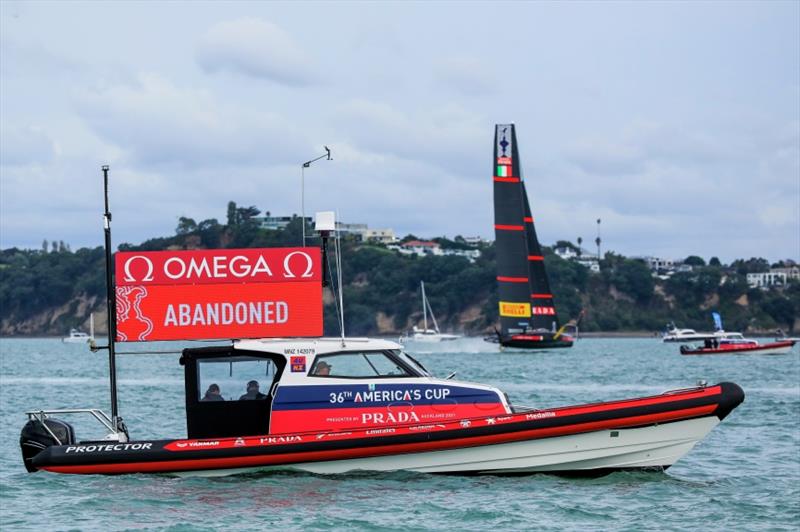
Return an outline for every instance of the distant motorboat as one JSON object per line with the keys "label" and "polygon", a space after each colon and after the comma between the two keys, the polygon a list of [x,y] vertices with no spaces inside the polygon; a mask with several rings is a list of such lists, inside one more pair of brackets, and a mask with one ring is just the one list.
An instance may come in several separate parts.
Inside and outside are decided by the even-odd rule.
{"label": "distant motorboat", "polygon": [[79,330],[74,328],[70,329],[68,337],[61,338],[63,343],[88,343],[94,340],[94,326],[93,313],[90,316],[90,331],[88,334]]}
{"label": "distant motorboat", "polygon": [[711,332],[697,332],[693,329],[678,329],[674,322],[668,323],[666,331],[662,335],[662,342],[688,342],[712,340],[722,341],[723,340],[732,340],[741,341],[745,340],[742,334],[738,332],[726,332],[723,327],[722,320],[720,314],[716,312],[712,312],[712,317],[715,324],[715,331]]}
{"label": "distant motorboat", "polygon": [[[451,341],[460,338],[460,335],[441,333],[431,306],[426,296],[424,281],[421,281],[422,304],[423,312],[423,328],[421,329],[416,326],[412,328],[412,335],[407,339],[416,342],[436,343],[444,341]],[[429,312],[433,323],[433,329],[428,328],[428,314]]]}
{"label": "distant motorboat", "polygon": [[682,329],[677,328],[673,321],[667,324],[667,330],[662,335],[662,342],[682,342],[701,341],[706,339],[715,337],[715,333],[711,332],[707,333],[703,332],[698,333],[696,330],[688,328]]}

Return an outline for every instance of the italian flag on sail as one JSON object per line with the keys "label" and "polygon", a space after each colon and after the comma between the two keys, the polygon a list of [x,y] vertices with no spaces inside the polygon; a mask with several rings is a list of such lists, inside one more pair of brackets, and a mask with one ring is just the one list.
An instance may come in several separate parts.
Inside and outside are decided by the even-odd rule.
{"label": "italian flag on sail", "polygon": [[497,165],[497,170],[496,175],[499,177],[510,177],[512,174],[512,167],[509,165]]}

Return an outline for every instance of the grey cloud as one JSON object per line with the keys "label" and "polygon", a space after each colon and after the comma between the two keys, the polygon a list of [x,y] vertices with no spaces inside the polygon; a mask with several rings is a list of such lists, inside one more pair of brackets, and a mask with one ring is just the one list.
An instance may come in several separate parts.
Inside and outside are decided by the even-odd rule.
{"label": "grey cloud", "polygon": [[435,66],[434,75],[436,79],[450,90],[472,96],[481,97],[496,93],[496,76],[492,73],[493,69],[474,57],[461,57],[451,57],[440,61]]}
{"label": "grey cloud", "polygon": [[0,134],[0,165],[9,166],[36,164],[44,164],[49,162],[56,156],[56,146],[53,140],[40,128],[32,127],[15,127],[3,124]]}
{"label": "grey cloud", "polygon": [[203,37],[197,46],[196,59],[202,69],[210,73],[228,71],[254,78],[265,79],[281,84],[295,87],[313,84],[316,80],[313,71],[313,63],[289,33],[272,23],[256,18],[243,18],[219,23],[211,28]]}
{"label": "grey cloud", "polygon": [[451,173],[467,178],[472,178],[481,175],[491,167],[485,154],[476,150],[476,146],[491,146],[491,126],[487,120],[455,103],[447,104],[437,108],[416,109],[411,112],[404,112],[386,103],[370,100],[359,99],[350,101],[337,108],[332,119],[339,129],[362,148],[378,153],[391,154],[403,159],[421,161],[437,166]]}
{"label": "grey cloud", "polygon": [[79,112],[93,131],[102,138],[126,151],[133,162],[147,166],[173,165],[182,167],[243,165],[250,164],[279,164],[298,160],[305,142],[292,125],[278,114],[243,108],[219,100],[208,90],[178,87],[158,75],[141,75],[135,83],[115,85],[81,93],[76,99]]}

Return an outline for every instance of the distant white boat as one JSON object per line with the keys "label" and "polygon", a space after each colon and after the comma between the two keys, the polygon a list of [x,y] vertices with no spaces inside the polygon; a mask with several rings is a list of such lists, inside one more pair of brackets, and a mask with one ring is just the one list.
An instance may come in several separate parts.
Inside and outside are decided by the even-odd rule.
{"label": "distant white boat", "polygon": [[667,329],[662,335],[662,342],[684,342],[703,341],[707,339],[713,339],[720,340],[724,339],[733,340],[739,340],[743,338],[742,334],[738,332],[727,332],[721,329],[711,332],[697,332],[693,329],[678,329],[672,322],[667,325]]}
{"label": "distant white boat", "polygon": [[[423,342],[436,343],[444,341],[451,341],[460,338],[460,335],[441,333],[436,319],[426,295],[423,281],[421,281],[422,304],[423,310],[423,328],[413,327],[413,334],[409,339],[415,342]],[[429,312],[433,323],[433,329],[428,329],[428,314]]]}
{"label": "distant white boat", "polygon": [[90,314],[90,331],[88,334],[77,329],[73,328],[69,330],[69,336],[62,338],[62,342],[67,343],[87,343],[94,340],[94,325],[93,314]]}

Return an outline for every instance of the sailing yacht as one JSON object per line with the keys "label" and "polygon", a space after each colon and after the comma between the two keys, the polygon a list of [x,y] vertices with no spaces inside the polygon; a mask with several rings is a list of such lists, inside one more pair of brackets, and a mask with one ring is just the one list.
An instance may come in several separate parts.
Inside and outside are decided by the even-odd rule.
{"label": "sailing yacht", "polygon": [[94,325],[93,314],[90,314],[90,331],[88,334],[79,330],[74,328],[70,329],[69,335],[62,338],[62,342],[67,343],[86,343],[90,342],[94,340]]}
{"label": "sailing yacht", "polygon": [[[421,286],[423,317],[423,328],[420,329],[416,326],[413,327],[413,335],[411,339],[416,342],[427,342],[434,343],[444,341],[451,341],[460,338],[460,335],[441,333],[431,306],[426,296],[424,281],[419,282]],[[430,314],[433,325],[433,329],[428,329],[428,312]]]}
{"label": "sailing yacht", "polygon": [[566,325],[561,328],[545,268],[543,253],[535,231],[534,221],[523,179],[514,124],[496,125],[495,135],[493,184],[494,188],[494,207],[500,325],[501,329],[484,340],[506,347],[533,349],[547,349],[573,346],[573,338],[565,333]]}

